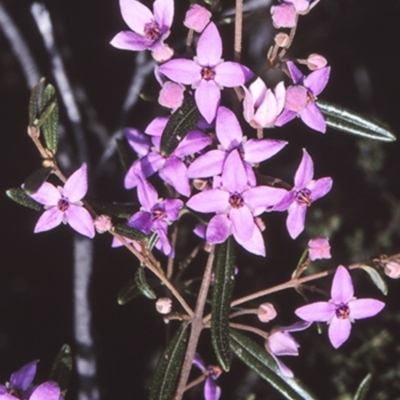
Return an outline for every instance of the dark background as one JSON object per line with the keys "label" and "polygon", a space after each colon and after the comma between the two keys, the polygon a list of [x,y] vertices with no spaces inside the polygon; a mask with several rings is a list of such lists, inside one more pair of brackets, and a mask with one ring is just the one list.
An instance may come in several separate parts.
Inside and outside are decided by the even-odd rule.
{"label": "dark background", "polygon": [[[4,382],[12,372],[33,359],[40,358],[38,381],[45,380],[53,359],[63,343],[70,343],[74,349],[72,281],[72,231],[64,226],[36,236],[31,233],[39,214],[16,205],[5,196],[5,190],[19,185],[40,163],[39,156],[26,134],[29,89],[17,59],[8,40],[0,33],[0,91],[1,183],[0,340],[0,381]],[[315,162],[316,177],[330,175],[335,181],[330,194],[310,208],[307,231],[294,242],[289,239],[284,227],[284,216],[272,214],[267,217],[266,241],[269,253],[265,261],[246,254],[239,250],[237,295],[287,280],[309,238],[315,235],[328,235],[331,239],[333,260],[319,264],[321,268],[332,268],[341,263],[346,265],[385,253],[392,254],[400,252],[399,228],[400,212],[399,142],[389,144],[374,142],[330,130],[324,135],[308,130],[297,120],[279,130],[266,131],[268,136],[291,141],[283,153],[269,164],[269,173],[290,181],[301,157],[301,147],[307,147]],[[400,3],[396,0],[323,0],[309,15],[301,18],[297,36],[288,57],[304,57],[313,52],[324,54],[332,68],[331,80],[321,97],[387,123],[398,136],[400,125],[398,41],[400,37]],[[96,237],[90,298],[93,312],[93,333],[98,364],[98,381],[102,399],[146,399],[145,389],[160,350],[165,342],[164,325],[154,310],[154,305],[142,297],[121,308],[116,301],[119,289],[132,275],[138,263],[121,250],[110,250],[110,237]],[[57,44],[63,55],[72,86],[83,88],[96,112],[98,121],[110,137],[122,127],[128,125],[143,129],[155,114],[152,103],[141,101],[124,116],[120,111],[131,80],[135,54],[114,49],[108,43],[118,31],[126,28],[119,11],[118,1],[109,0],[50,0],[45,3],[52,16]],[[300,358],[286,361],[321,399],[338,398],[355,392],[358,384],[369,371],[374,374],[370,399],[400,399],[399,293],[397,282],[390,281],[386,308],[377,318],[355,323],[351,339],[335,352],[328,343],[326,332],[320,336],[312,330],[297,335],[302,346]],[[134,194],[123,190],[123,171],[114,155],[105,168],[98,166],[103,152],[89,119],[84,117],[83,123],[89,144],[88,159],[92,195],[105,200],[129,201],[134,199]],[[4,0],[3,4],[30,47],[42,75],[54,83],[48,56],[29,11],[30,1]],[[262,65],[272,33],[268,20],[268,8],[262,8],[245,19],[244,61],[255,70]],[[259,399],[279,398],[266,383],[261,382],[235,361],[230,378],[224,375],[220,378],[224,399],[245,397],[244,393],[256,393]],[[294,323],[292,310],[303,302],[297,294],[282,293],[268,299],[277,305],[280,325]],[[74,171],[79,164],[72,128],[61,105],[63,140]],[[358,297],[383,297],[363,274],[353,273]],[[179,45],[182,31],[180,23],[189,1],[176,0],[177,13],[170,42]],[[205,336],[202,353],[207,362],[216,363]],[[68,398],[77,398],[78,378],[74,372]],[[151,95],[156,86],[150,76],[144,89]],[[222,27],[223,38],[229,40],[233,27]],[[225,45],[225,58],[230,59],[231,48]],[[232,2],[223,2],[224,9],[230,7]],[[271,83],[276,75],[265,78]],[[231,381],[238,382],[239,389],[232,385]]]}

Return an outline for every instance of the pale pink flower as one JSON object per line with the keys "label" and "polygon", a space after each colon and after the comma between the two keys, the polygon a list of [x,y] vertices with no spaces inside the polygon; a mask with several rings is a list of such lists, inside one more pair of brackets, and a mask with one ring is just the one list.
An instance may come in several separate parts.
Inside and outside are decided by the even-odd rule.
{"label": "pale pink flower", "polygon": [[331,258],[330,250],[330,246],[328,238],[322,237],[320,238],[315,238],[310,240],[308,244],[309,252],[309,257],[311,261],[313,261],[317,259],[327,259]]}
{"label": "pale pink flower", "polygon": [[185,17],[184,24],[187,28],[191,29],[199,33],[201,33],[210,21],[212,15],[210,11],[209,11],[204,7],[197,4],[192,4],[186,13]]}

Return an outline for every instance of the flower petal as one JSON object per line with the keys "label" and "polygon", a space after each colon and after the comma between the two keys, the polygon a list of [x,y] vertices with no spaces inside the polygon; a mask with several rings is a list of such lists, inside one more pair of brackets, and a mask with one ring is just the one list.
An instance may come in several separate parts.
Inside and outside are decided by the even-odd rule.
{"label": "flower petal", "polygon": [[374,299],[367,298],[365,299],[359,299],[348,302],[348,306],[350,310],[350,317],[356,319],[361,319],[370,317],[374,316],[380,312],[384,308],[385,304],[384,302]]}
{"label": "flower petal", "polygon": [[189,167],[187,171],[187,176],[190,178],[203,178],[210,177],[221,174],[223,168],[223,164],[226,158],[227,154],[225,151],[217,150],[210,150],[210,151],[198,157]]}
{"label": "flower petal", "polygon": [[235,115],[232,111],[225,107],[222,106],[218,108],[216,120],[216,132],[219,142],[221,143],[225,150],[229,151],[239,146],[242,140],[243,136],[242,130],[238,121]]}
{"label": "flower petal", "polygon": [[213,67],[219,63],[221,59],[222,53],[222,42],[221,37],[215,24],[212,21],[206,28],[201,35],[198,41],[196,52],[197,52],[197,59],[198,63],[202,66],[209,66]]}
{"label": "flower petal", "polygon": [[37,387],[36,387],[32,393],[29,398],[29,400],[59,400],[60,396],[60,389],[58,385],[54,382],[49,381],[43,383]]}
{"label": "flower petal", "polygon": [[125,128],[124,131],[125,136],[129,144],[132,148],[139,156],[143,156],[147,154],[150,150],[151,142],[149,136],[145,135],[138,130],[133,128]]}
{"label": "flower petal", "polygon": [[229,193],[225,191],[218,189],[211,189],[199,193],[193,196],[187,201],[186,206],[196,211],[204,213],[219,212],[224,212],[229,209]]}
{"label": "flower petal", "polygon": [[163,64],[158,67],[158,71],[173,81],[187,85],[196,83],[201,80],[201,67],[196,63],[192,60],[186,59],[173,59]]}
{"label": "flower petal", "polygon": [[176,157],[183,157],[192,155],[204,149],[204,148],[212,143],[212,138],[200,131],[194,130],[186,135],[184,139],[180,142],[178,146],[173,153]]}
{"label": "flower petal", "polygon": [[231,233],[231,223],[226,215],[215,215],[210,221],[207,227],[206,232],[206,239],[210,244],[214,244],[221,243],[225,242]]}
{"label": "flower petal", "polygon": [[266,139],[260,139],[262,140],[254,139],[250,139],[243,145],[244,153],[244,160],[249,163],[259,163],[270,158],[279,152],[282,148],[286,146],[288,142],[280,140]]}
{"label": "flower petal", "polygon": [[244,206],[240,208],[232,208],[229,213],[229,218],[232,223],[232,231],[236,239],[238,237],[243,240],[247,240],[251,237],[252,233],[256,226],[255,226],[253,214],[247,206]]}
{"label": "flower petal", "polygon": [[41,186],[35,193],[33,193],[28,195],[36,201],[46,206],[57,206],[59,199],[60,201],[61,195],[59,191],[55,186],[50,183],[46,182],[44,182]]}
{"label": "flower petal", "polygon": [[224,187],[231,193],[241,193],[245,190],[247,183],[247,175],[243,163],[239,154],[237,150],[233,150],[228,156],[224,164],[222,175],[222,182]]}
{"label": "flower petal", "polygon": [[168,31],[172,24],[174,13],[174,0],[156,0],[153,5],[153,10],[155,19],[160,26],[162,32]]}
{"label": "flower petal", "polygon": [[207,81],[202,79],[196,89],[195,94],[195,100],[198,108],[200,112],[206,121],[210,123],[214,120],[220,101],[221,95],[220,90],[214,80]]}
{"label": "flower petal", "polygon": [[275,126],[281,127],[282,126],[294,119],[297,115],[297,113],[296,112],[285,109],[275,122]]}
{"label": "flower petal", "polygon": [[295,175],[294,179],[295,189],[300,190],[306,188],[312,179],[314,174],[314,169],[313,162],[311,158],[306,149],[303,149],[303,156]]}
{"label": "flower petal", "polygon": [[311,192],[311,196],[313,201],[314,201],[324,196],[331,190],[333,182],[332,178],[328,177],[324,177],[310,183],[307,187]]}
{"label": "flower petal", "polygon": [[300,113],[300,117],[305,124],[311,128],[322,133],[326,133],[326,123],[323,115],[319,109],[315,102],[310,102]]}
{"label": "flower petal", "polygon": [[170,117],[155,117],[145,129],[144,132],[149,135],[152,136],[157,136],[161,137],[162,134],[168,122],[169,118]]}
{"label": "flower petal", "polygon": [[294,338],[288,333],[280,331],[273,332],[268,338],[268,346],[271,352],[278,356],[296,356],[299,354],[298,349],[300,346]]}
{"label": "flower petal", "polygon": [[155,188],[140,174],[138,177],[138,187],[137,192],[139,201],[145,211],[150,212],[152,208],[157,202],[158,198],[158,194]]}
{"label": "flower petal", "polygon": [[276,188],[265,186],[258,186],[247,190],[242,194],[246,204],[252,209],[255,209],[259,207],[270,207],[280,202],[287,192],[285,189],[280,188]]}
{"label": "flower petal", "polygon": [[333,280],[331,290],[331,295],[332,301],[336,304],[342,303],[346,304],[353,298],[354,294],[354,289],[351,277],[347,269],[343,266],[339,265],[336,270]]}
{"label": "flower petal", "polygon": [[273,354],[270,355],[275,359],[275,360],[281,373],[285,376],[289,378],[293,378],[294,376],[293,372],[277,357]]}
{"label": "flower petal", "polygon": [[294,311],[297,316],[305,321],[312,322],[326,322],[330,320],[335,314],[335,304],[328,302],[316,302],[300,307]]}
{"label": "flower petal", "polygon": [[12,387],[21,391],[26,391],[27,389],[33,381],[36,373],[37,364],[40,360],[35,360],[25,365],[17,371],[12,374],[10,378],[10,383]]}
{"label": "flower petal", "polygon": [[146,38],[134,32],[128,31],[122,31],[115,35],[114,38],[109,42],[112,46],[118,49],[134,51],[140,51],[148,49],[151,46],[152,42]]}
{"label": "flower petal", "polygon": [[248,68],[241,64],[234,62],[227,61],[220,64],[215,67],[215,80],[219,86],[231,88],[236,87],[242,85],[254,75]]}
{"label": "flower petal", "polygon": [[251,236],[247,238],[243,239],[242,238],[238,236],[234,236],[238,244],[239,244],[245,249],[249,252],[257,255],[264,256],[265,258],[266,252],[266,251],[263,237],[259,229],[254,225],[254,228]]}
{"label": "flower petal", "polygon": [[178,192],[184,196],[189,197],[191,192],[190,187],[189,180],[187,177],[187,168],[184,162],[180,159],[172,156],[167,158],[164,168],[159,172],[159,176],[166,182],[175,188]]}
{"label": "flower petal", "polygon": [[218,400],[220,397],[221,393],[221,389],[219,388],[211,377],[207,377],[206,380],[204,388],[204,399],[207,400]]}
{"label": "flower petal", "polygon": [[331,322],[328,329],[328,335],[332,346],[336,349],[339,347],[349,338],[351,330],[351,322],[348,318],[344,319],[341,319],[334,317]]}
{"label": "flower petal", "polygon": [[292,61],[288,61],[286,64],[294,84],[301,84],[304,76],[302,73],[296,66]]}
{"label": "flower petal", "polygon": [[65,213],[65,219],[72,228],[76,231],[87,237],[92,238],[95,236],[94,222],[89,212],[83,207],[71,204]]}
{"label": "flower petal", "polygon": [[34,229],[34,233],[36,233],[50,230],[60,225],[63,220],[64,216],[64,213],[59,210],[58,207],[51,207],[44,212],[38,220]]}
{"label": "flower petal", "polygon": [[83,165],[68,178],[64,186],[63,191],[63,195],[68,198],[72,202],[76,202],[82,199],[86,194],[88,189],[87,172],[87,166],[85,162]]}
{"label": "flower petal", "polygon": [[304,229],[305,225],[305,219],[306,215],[307,207],[296,203],[292,203],[288,210],[288,216],[286,221],[286,225],[289,233],[292,239],[296,239],[301,233]]}
{"label": "flower petal", "polygon": [[153,223],[152,224],[151,214],[148,212],[142,211],[135,213],[129,220],[127,224],[127,225],[131,227],[139,230],[148,235],[151,231]]}
{"label": "flower petal", "polygon": [[326,86],[328,82],[331,68],[330,67],[326,67],[317,70],[309,74],[304,80],[304,86],[308,88],[312,93],[314,96],[318,96],[323,90]]}
{"label": "flower petal", "polygon": [[183,206],[183,201],[179,199],[167,199],[163,201],[160,205],[164,210],[166,220],[170,222],[172,222],[178,219],[179,213],[179,212]]}
{"label": "flower petal", "polygon": [[134,0],[120,0],[120,8],[122,16],[124,20],[131,30],[139,34],[144,35],[144,30],[145,24],[150,22],[154,19],[153,15],[149,9],[144,5],[138,1]]}

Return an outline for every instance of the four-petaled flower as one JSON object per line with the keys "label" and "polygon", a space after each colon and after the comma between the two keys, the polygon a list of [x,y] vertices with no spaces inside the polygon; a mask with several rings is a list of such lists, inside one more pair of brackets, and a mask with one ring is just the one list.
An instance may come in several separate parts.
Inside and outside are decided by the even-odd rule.
{"label": "four-petaled flower", "polygon": [[206,365],[200,356],[196,353],[193,360],[193,364],[200,369],[203,374],[207,376],[205,381],[204,390],[204,400],[218,400],[221,395],[221,389],[217,386],[215,382],[217,378],[221,375],[222,369],[218,366]]}
{"label": "four-petaled flower", "polygon": [[36,233],[52,229],[63,223],[67,223],[75,230],[85,236],[93,238],[95,234],[93,219],[88,211],[83,206],[81,199],[86,195],[88,187],[87,180],[87,167],[84,163],[79,170],[74,172],[65,183],[63,187],[56,187],[50,183],[44,182],[37,192],[28,195],[45,206],[45,211],[39,219],[35,227],[34,232]]}
{"label": "four-petaled flower", "polygon": [[254,217],[264,212],[265,208],[277,204],[285,194],[287,190],[265,186],[249,187],[246,171],[237,149],[234,149],[228,156],[224,164],[222,173],[221,184],[212,189],[201,192],[191,197],[187,203],[187,207],[202,213],[218,213],[209,222],[206,232],[206,241],[212,244],[224,242],[232,232],[236,241],[248,251],[260,255],[265,255],[265,245],[259,228],[256,224]]}
{"label": "four-petaled flower", "polygon": [[138,1],[134,0],[120,0],[120,8],[123,19],[132,31],[121,31],[114,37],[110,43],[115,47],[121,49],[135,51],[139,51],[149,49],[152,53],[153,58],[160,62],[165,61],[171,58],[173,53],[172,49],[163,42],[169,35],[174,13],[174,0],[156,0],[153,5],[154,16],[148,8]]}
{"label": "four-petaled flower", "polygon": [[307,209],[312,203],[314,201],[322,197],[329,192],[332,186],[332,179],[328,177],[321,178],[317,180],[313,180],[314,171],[313,162],[311,158],[305,149],[303,149],[303,156],[300,164],[296,172],[294,180],[294,186],[292,190],[288,192],[279,204],[274,207],[274,211],[281,211],[288,210],[288,215],[286,223],[289,234],[294,240],[304,230],[306,213]]}
{"label": "four-petaled flower", "polygon": [[315,102],[316,98],[323,90],[328,83],[330,72],[330,67],[325,67],[314,71],[305,77],[293,62],[287,62],[287,66],[293,81],[294,85],[288,87],[286,91],[285,106],[285,110],[278,118],[275,124],[277,126],[282,126],[296,117],[300,116],[301,120],[312,129],[325,133],[326,129],[326,122],[321,112]]}
{"label": "four-petaled flower", "polygon": [[309,322],[321,321],[329,324],[328,334],[330,341],[334,348],[340,347],[349,337],[351,330],[351,324],[354,320],[366,318],[374,316],[380,312],[384,307],[384,303],[378,300],[369,298],[363,299],[356,299],[354,296],[354,287],[349,272],[344,266],[340,265],[336,270],[331,289],[331,300],[328,302],[317,302],[303,306],[295,310],[295,314],[302,319]]}
{"label": "four-petaled flower", "polygon": [[222,53],[222,39],[215,24],[211,22],[202,33],[197,44],[197,56],[194,60],[184,59],[173,59],[161,65],[158,69],[158,71],[173,81],[187,85],[191,85],[195,90],[195,101],[200,112],[208,123],[212,122],[216,114],[217,109],[219,105],[221,96],[220,90],[224,87],[230,88],[242,85],[253,75],[248,68],[236,62],[225,62],[221,59]]}
{"label": "four-petaled flower", "polygon": [[0,400],[16,400],[20,399],[33,400],[60,400],[60,388],[55,382],[49,381],[43,383],[37,386],[32,385],[36,372],[36,367],[39,360],[34,360],[12,374],[10,378],[10,382],[5,385],[0,385]]}
{"label": "four-petaled flower", "polygon": [[167,235],[168,225],[178,219],[180,209],[182,208],[183,204],[182,200],[178,199],[167,199],[163,200],[158,198],[158,194],[154,187],[142,176],[138,175],[138,197],[142,207],[141,211],[134,214],[129,220],[127,224],[136,229],[140,230],[146,234],[153,232],[158,233],[159,239],[156,244],[156,247],[168,256],[173,256],[174,249],[172,248]]}

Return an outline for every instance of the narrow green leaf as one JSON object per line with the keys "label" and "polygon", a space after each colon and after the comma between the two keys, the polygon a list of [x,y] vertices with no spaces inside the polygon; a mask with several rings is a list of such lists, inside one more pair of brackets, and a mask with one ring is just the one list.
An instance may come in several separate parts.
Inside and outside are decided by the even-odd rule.
{"label": "narrow green leaf", "polygon": [[191,97],[184,101],[183,105],[174,112],[169,119],[167,124],[162,134],[160,147],[162,156],[166,156],[170,155],[189,132],[191,130],[195,127],[201,116],[197,108],[194,98]]}
{"label": "narrow green leaf", "polygon": [[359,267],[367,273],[374,284],[384,295],[388,295],[388,288],[386,282],[375,268],[365,265]]}
{"label": "narrow green leaf", "polygon": [[142,294],[146,297],[154,301],[157,297],[155,293],[151,288],[148,283],[146,279],[144,267],[139,267],[135,275],[135,280],[137,287]]}
{"label": "narrow green leaf", "polygon": [[148,240],[147,247],[146,245],[147,250],[152,251],[157,242],[159,238],[159,235],[155,232],[153,232]]}
{"label": "narrow green leaf", "polygon": [[35,125],[36,120],[39,114],[39,97],[42,90],[45,82],[45,78],[41,78],[38,82],[33,88],[31,92],[29,103],[29,126],[31,126]]}
{"label": "narrow green leaf", "polygon": [[138,209],[137,205],[118,203],[109,203],[101,202],[96,200],[90,199],[89,201],[91,206],[99,213],[108,215],[112,217],[115,217],[123,219],[129,219]]}
{"label": "narrow green leaf", "polygon": [[[127,282],[120,290],[118,294],[118,300],[117,300],[119,305],[124,305],[138,297],[143,294],[139,289],[134,279]],[[156,278],[148,278],[147,282],[150,288],[153,289],[161,285],[160,281]]]}
{"label": "narrow green leaf", "polygon": [[59,386],[62,394],[64,398],[67,392],[70,376],[72,370],[73,362],[72,354],[70,346],[68,344],[64,344],[60,350],[53,363],[50,374],[49,380],[56,382]]}
{"label": "narrow green leaf", "polygon": [[148,237],[142,232],[138,230],[128,226],[124,224],[116,224],[118,225],[114,225],[114,231],[118,234],[127,238],[134,240],[143,242],[148,240]]}
{"label": "narrow green leaf", "polygon": [[372,378],[372,374],[370,373],[366,375],[366,376],[360,384],[354,397],[354,400],[363,400],[367,399],[367,395],[370,387]]}
{"label": "narrow green leaf", "polygon": [[34,210],[37,211],[42,211],[43,208],[42,205],[35,201],[21,188],[12,188],[6,191],[6,195],[12,200],[21,205]]}
{"label": "narrow green leaf", "polygon": [[38,126],[42,126],[43,135],[47,148],[55,154],[57,149],[58,141],[58,135],[59,113],[58,105],[57,101],[55,88],[50,84],[48,84],[43,92],[42,99],[41,108],[41,112],[39,120]]}
{"label": "narrow green leaf", "polygon": [[382,141],[391,142],[397,140],[394,134],[382,124],[370,120],[354,112],[337,105],[335,105],[325,101],[317,100],[316,102],[323,114],[324,114],[327,126],[331,127],[337,130],[371,139]]}
{"label": "narrow green leaf", "polygon": [[38,190],[47,179],[51,173],[53,168],[49,167],[43,167],[30,174],[29,177],[25,180],[24,187],[24,191],[29,194],[32,194],[38,191]]}
{"label": "narrow green leaf", "polygon": [[159,359],[153,378],[150,389],[149,400],[171,400],[174,394],[184,358],[188,333],[187,327],[189,322],[183,322],[180,327]]}
{"label": "narrow green leaf", "polygon": [[213,347],[219,363],[223,370],[227,372],[230,370],[231,358],[229,328],[229,320],[230,308],[234,285],[234,279],[235,257],[232,237],[230,236],[225,242],[216,246],[215,255],[215,282],[213,287],[212,300],[211,335]]}
{"label": "narrow green leaf", "polygon": [[231,329],[230,332],[231,340],[230,342],[232,351],[236,354],[236,356],[263,379],[269,383],[285,398],[291,400],[317,400],[304,385],[299,380],[283,376],[278,367],[275,361],[267,351],[252,340],[238,331]]}

